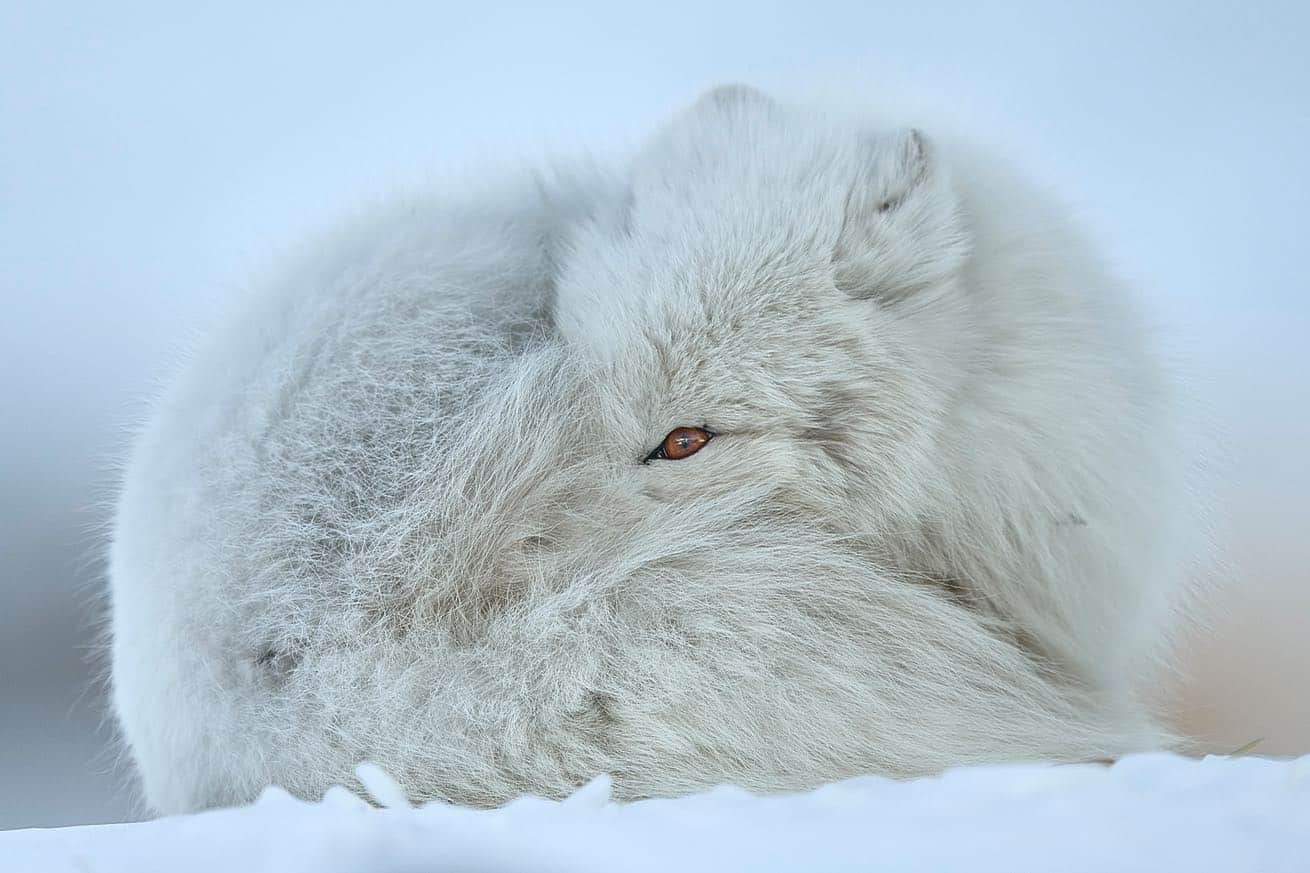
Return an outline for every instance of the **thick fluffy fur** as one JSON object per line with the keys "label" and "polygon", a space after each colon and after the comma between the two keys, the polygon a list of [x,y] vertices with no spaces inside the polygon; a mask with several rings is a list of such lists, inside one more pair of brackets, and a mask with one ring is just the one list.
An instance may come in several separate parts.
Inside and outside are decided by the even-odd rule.
{"label": "thick fluffy fur", "polygon": [[[622,170],[525,180],[476,197],[405,202],[321,242],[208,341],[164,398],[136,449],[119,506],[112,558],[114,701],[153,806],[166,813],[248,800],[270,781],[312,796],[368,759],[392,772],[413,797],[493,805],[525,791],[556,796],[607,770],[621,798],[674,794],[725,781],[763,790],[798,788],[857,773],[918,774],[973,761],[1097,758],[1167,744],[1134,691],[1171,611],[1183,482],[1167,392],[1125,294],[1053,209],[996,164],[930,134],[848,122],[729,87],[712,92],[668,125]],[[689,460],[641,462],[670,429],[706,425],[719,435]]]}

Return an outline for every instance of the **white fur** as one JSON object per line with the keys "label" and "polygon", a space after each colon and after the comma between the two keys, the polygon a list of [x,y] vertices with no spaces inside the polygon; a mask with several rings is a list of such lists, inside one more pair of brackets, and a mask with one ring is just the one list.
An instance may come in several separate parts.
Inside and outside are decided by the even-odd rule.
{"label": "white fur", "polygon": [[[600,772],[613,773],[616,797],[666,796],[726,781],[761,790],[801,788],[856,773],[918,774],[973,761],[1100,758],[1169,744],[1133,689],[1159,649],[1181,570],[1182,470],[1170,396],[1125,293],[1055,210],[995,162],[936,137],[785,106],[742,87],[707,94],[617,172],[581,171],[506,183],[495,193],[404,202],[319,242],[200,348],[139,441],[119,505],[112,555],[114,701],[152,805],[167,813],[248,800],[270,781],[311,797],[367,759],[392,772],[411,797],[493,805],[525,791],[560,797]],[[688,460],[641,462],[671,428],[706,425],[719,435]]]}

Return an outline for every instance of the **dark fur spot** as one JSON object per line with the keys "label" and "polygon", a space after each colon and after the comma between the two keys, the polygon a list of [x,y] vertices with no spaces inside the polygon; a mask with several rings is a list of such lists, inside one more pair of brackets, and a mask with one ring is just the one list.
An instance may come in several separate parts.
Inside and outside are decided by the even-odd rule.
{"label": "dark fur spot", "polygon": [[858,460],[858,443],[851,424],[863,409],[860,398],[852,392],[836,384],[829,384],[822,389],[818,406],[813,417],[815,424],[801,431],[802,438],[812,442],[836,464],[846,471],[859,472],[863,469]]}
{"label": "dark fur spot", "polygon": [[588,698],[588,702],[600,723],[606,727],[611,727],[618,723],[613,711],[614,698],[606,693],[592,692]]}
{"label": "dark fur spot", "polygon": [[524,552],[531,553],[536,553],[545,551],[551,548],[554,544],[552,540],[545,536],[539,535],[529,535],[520,540],[520,545]]}
{"label": "dark fur spot", "polygon": [[619,720],[615,713],[615,699],[609,694],[594,691],[587,694],[580,709],[571,714],[571,719],[576,728],[587,740],[593,746],[603,751],[610,747],[612,731],[619,725]]}
{"label": "dark fur spot", "polygon": [[860,469],[851,452],[852,446],[839,431],[817,427],[804,429],[801,433],[801,437],[817,446],[832,462],[846,470],[854,472]]}
{"label": "dark fur spot", "polygon": [[288,676],[295,671],[303,659],[303,653],[299,650],[287,650],[270,645],[260,650],[254,655],[253,662],[260,676],[271,682],[278,683],[285,681]]}
{"label": "dark fur spot", "polygon": [[963,580],[952,576],[934,574],[924,580],[939,590],[951,601],[967,609],[975,610],[981,605],[981,601],[974,589]]}

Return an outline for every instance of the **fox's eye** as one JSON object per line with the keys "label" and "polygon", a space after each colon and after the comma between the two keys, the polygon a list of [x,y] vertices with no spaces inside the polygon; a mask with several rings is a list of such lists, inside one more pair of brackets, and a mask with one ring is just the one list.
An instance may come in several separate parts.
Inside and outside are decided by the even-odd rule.
{"label": "fox's eye", "polygon": [[647,456],[643,461],[660,460],[682,460],[696,453],[714,437],[715,433],[706,428],[692,427],[679,427],[670,432],[658,447]]}

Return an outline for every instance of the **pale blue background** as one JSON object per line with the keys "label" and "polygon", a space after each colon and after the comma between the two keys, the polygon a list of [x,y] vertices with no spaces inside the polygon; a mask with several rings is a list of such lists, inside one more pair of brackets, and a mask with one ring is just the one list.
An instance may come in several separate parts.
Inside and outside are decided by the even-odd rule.
{"label": "pale blue background", "polygon": [[416,4],[373,12],[326,2],[279,6],[233,0],[215,4],[3,3],[0,17],[0,827],[112,820],[132,812],[102,733],[93,732],[102,704],[83,659],[90,595],[98,586],[95,536],[127,428],[208,312],[277,253],[366,198],[456,170],[589,149],[617,153],[709,84],[738,79],[781,91],[824,84],[866,93],[875,85],[953,107],[1071,202],[1126,275],[1140,284],[1227,444],[1220,495],[1230,522],[1223,536],[1234,586],[1218,598],[1213,630],[1190,648],[1183,706],[1186,723],[1221,745],[1265,737],[1268,751],[1310,751],[1307,542],[1310,424],[1307,355],[1306,211],[1310,206],[1310,14],[1305,3],[1087,4],[774,3],[595,5]]}

